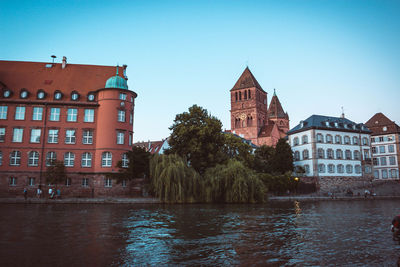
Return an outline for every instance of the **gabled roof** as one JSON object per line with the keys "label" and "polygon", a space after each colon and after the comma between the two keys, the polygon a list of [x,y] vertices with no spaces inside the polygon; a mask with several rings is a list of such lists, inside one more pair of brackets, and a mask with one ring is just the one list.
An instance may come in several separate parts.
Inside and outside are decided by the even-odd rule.
{"label": "gabled roof", "polygon": [[0,82],[14,92],[18,91],[22,88],[26,88],[29,92],[36,92],[39,88],[49,93],[59,90],[65,93],[69,93],[75,90],[82,94],[97,90],[105,87],[107,79],[115,75],[116,70],[115,66],[84,65],[67,63],[65,69],[62,69],[62,63],[29,62],[19,61],[0,61]]}
{"label": "gabled roof", "polygon": [[308,118],[287,132],[288,135],[295,133],[300,132],[311,129],[317,129],[337,131],[353,132],[372,133],[364,124],[360,123],[358,124],[346,118],[337,117],[333,117],[318,115],[313,115]]}
{"label": "gabled roof", "polygon": [[231,91],[234,90],[248,88],[255,87],[263,91],[264,91],[248,67],[246,67],[246,68],[238,80],[235,84]]}
{"label": "gabled roof", "polygon": [[[369,119],[366,123],[366,126],[371,130],[373,135],[378,135],[394,133],[400,133],[400,128],[396,123],[392,121],[382,113],[377,113]],[[383,131],[384,127],[386,127],[386,131]]]}
{"label": "gabled roof", "polygon": [[271,118],[287,118],[287,114],[285,113],[279,100],[274,90],[274,94],[271,100],[268,111],[268,117]]}

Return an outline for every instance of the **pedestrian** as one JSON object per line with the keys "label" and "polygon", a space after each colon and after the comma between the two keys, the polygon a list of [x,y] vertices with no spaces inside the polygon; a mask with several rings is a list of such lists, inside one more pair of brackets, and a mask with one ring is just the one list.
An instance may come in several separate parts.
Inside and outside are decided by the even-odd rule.
{"label": "pedestrian", "polygon": [[52,198],[53,192],[53,190],[50,186],[48,190],[49,199]]}
{"label": "pedestrian", "polygon": [[57,191],[57,195],[56,198],[59,199],[61,198],[61,191],[58,187]]}
{"label": "pedestrian", "polygon": [[40,187],[38,187],[37,190],[37,197],[40,198],[41,198],[42,191]]}
{"label": "pedestrian", "polygon": [[24,194],[24,199],[27,200],[27,196],[28,192],[26,188],[25,187],[23,192]]}

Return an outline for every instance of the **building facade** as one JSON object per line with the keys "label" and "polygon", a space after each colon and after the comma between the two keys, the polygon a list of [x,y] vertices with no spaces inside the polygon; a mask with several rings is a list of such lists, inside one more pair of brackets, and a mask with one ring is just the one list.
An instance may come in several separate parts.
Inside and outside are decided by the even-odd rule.
{"label": "building facade", "polygon": [[268,109],[267,96],[267,92],[264,91],[247,66],[242,74],[234,86],[230,91],[231,101],[231,131],[236,134],[244,138],[249,140],[254,144],[258,146],[264,145],[275,146],[279,139],[285,137],[286,133],[289,129],[289,116],[284,111],[275,91]]}
{"label": "building facade", "polygon": [[374,178],[378,180],[393,179],[399,179],[400,153],[400,144],[399,139],[400,131],[400,127],[394,122],[381,113],[377,113],[366,122],[367,127],[372,131],[371,136],[371,141],[374,170]]}
{"label": "building facade", "polygon": [[305,177],[314,177],[319,184],[321,190],[329,190],[333,187],[339,187],[349,181],[370,181],[372,178],[372,167],[370,143],[370,132],[366,126],[362,124],[357,124],[345,118],[330,117],[317,115],[312,115],[288,132],[288,137],[294,156],[294,163],[295,167],[303,167]]}
{"label": "building facade", "polygon": [[59,187],[64,195],[76,196],[129,195],[132,189],[127,181],[117,184],[111,179],[107,177],[107,173],[118,172],[117,163],[121,160],[124,167],[128,164],[126,152],[131,150],[133,135],[134,102],[137,94],[127,88],[126,66],[121,67],[67,64],[65,56],[62,63],[21,62],[13,61],[0,61],[0,172],[0,195],[19,195],[26,187],[31,195],[40,186],[44,192],[48,186],[44,177],[47,168],[53,160],[62,160],[66,168],[68,177]]}

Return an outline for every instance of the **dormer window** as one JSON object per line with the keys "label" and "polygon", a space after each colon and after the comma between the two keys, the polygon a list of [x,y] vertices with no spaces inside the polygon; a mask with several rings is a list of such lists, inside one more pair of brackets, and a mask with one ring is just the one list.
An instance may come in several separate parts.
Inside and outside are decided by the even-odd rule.
{"label": "dormer window", "polygon": [[79,94],[76,92],[72,92],[71,97],[72,100],[75,101],[79,99]]}
{"label": "dormer window", "polygon": [[25,99],[28,97],[28,91],[24,89],[20,92],[20,98]]}
{"label": "dormer window", "polygon": [[88,96],[88,100],[90,101],[94,101],[95,97],[96,96],[92,93],[91,92]]}
{"label": "dormer window", "polygon": [[385,125],[383,128],[383,131],[387,131],[387,127]]}
{"label": "dormer window", "polygon": [[63,95],[62,94],[60,91],[56,91],[54,95],[54,99],[59,100],[61,100]]}
{"label": "dormer window", "polygon": [[5,90],[3,93],[3,97],[5,98],[9,98],[11,95],[11,91],[9,90]]}
{"label": "dormer window", "polygon": [[40,99],[44,99],[45,97],[45,92],[43,90],[39,90],[37,94],[37,98]]}

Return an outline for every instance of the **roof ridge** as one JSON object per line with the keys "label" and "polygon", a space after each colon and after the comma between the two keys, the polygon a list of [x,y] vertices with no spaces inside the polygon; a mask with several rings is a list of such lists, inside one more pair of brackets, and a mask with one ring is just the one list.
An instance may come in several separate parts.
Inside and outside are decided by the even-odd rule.
{"label": "roof ridge", "polygon": [[261,86],[256,79],[248,67],[247,66],[235,84],[231,90],[238,89],[255,87],[260,89],[263,91],[264,91]]}

